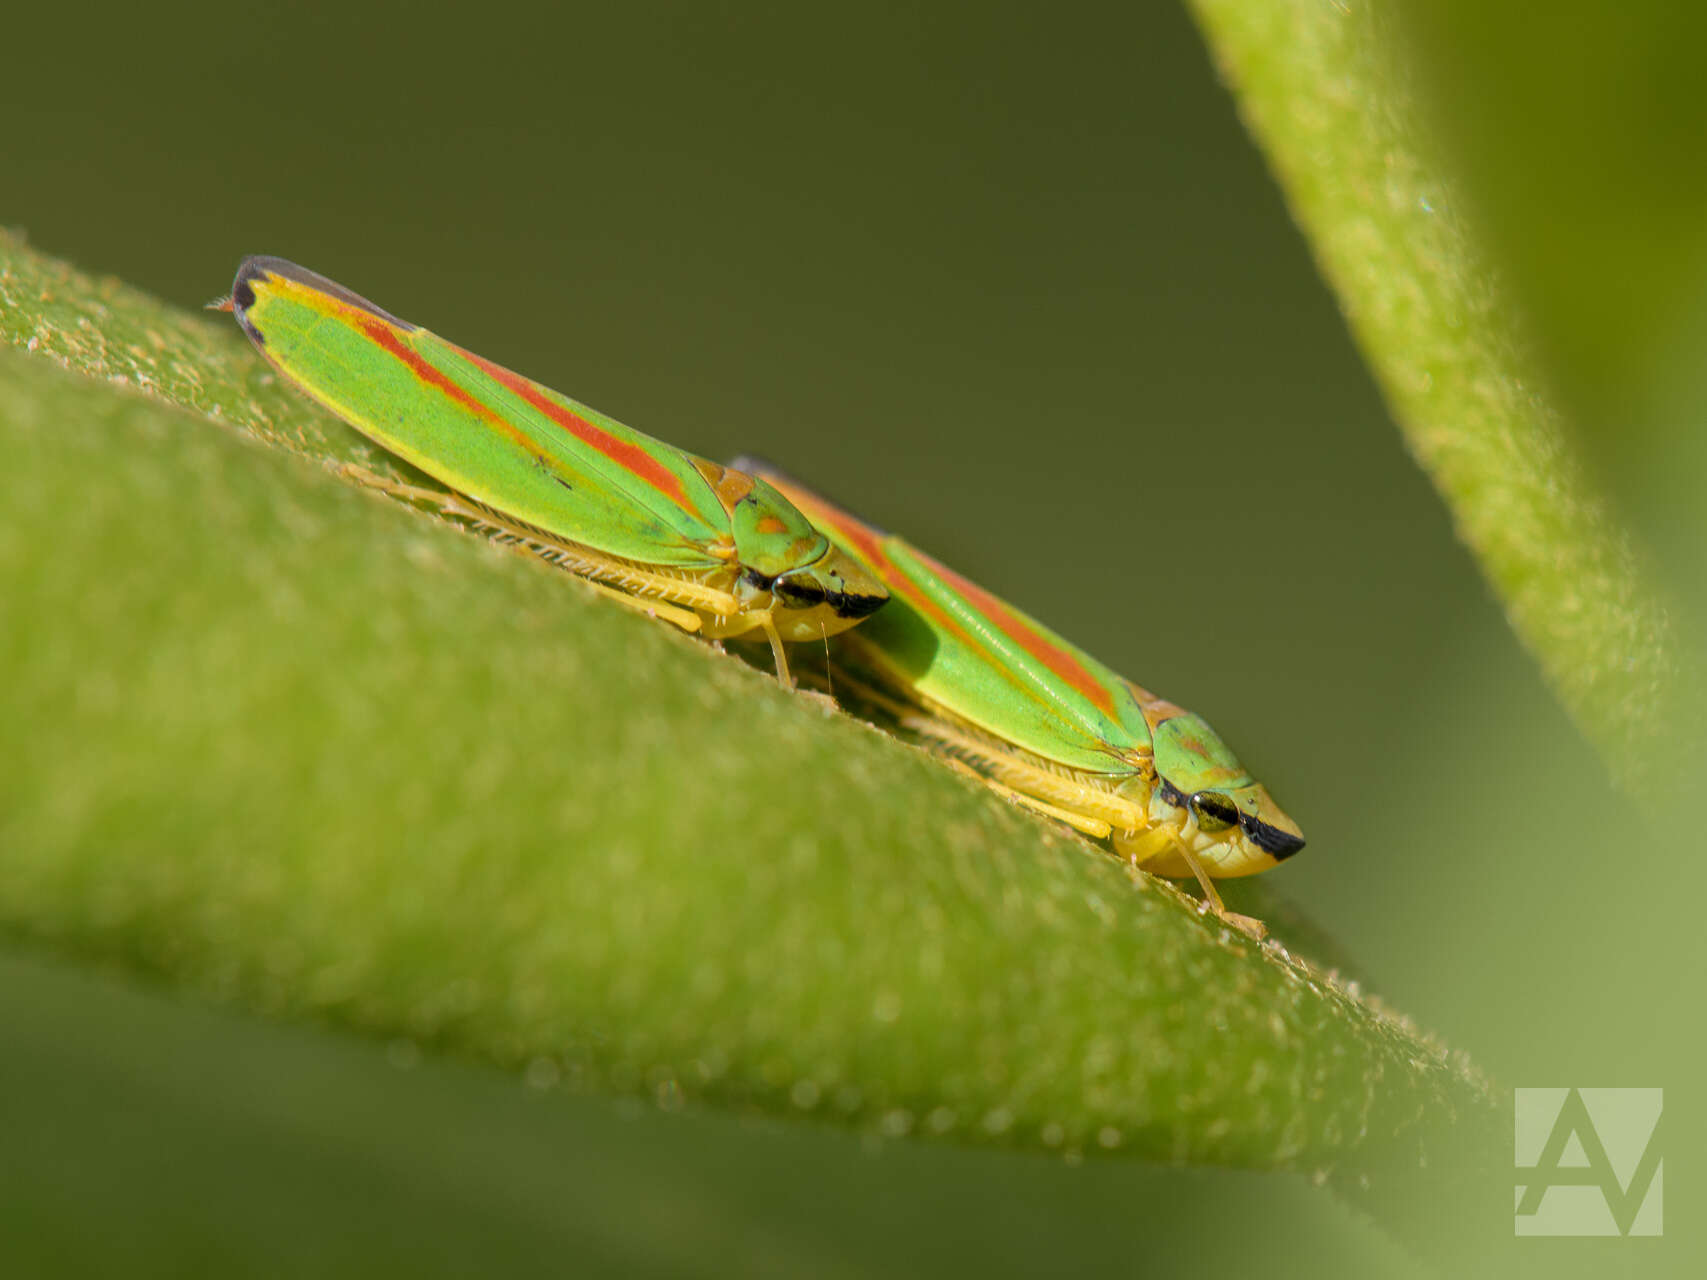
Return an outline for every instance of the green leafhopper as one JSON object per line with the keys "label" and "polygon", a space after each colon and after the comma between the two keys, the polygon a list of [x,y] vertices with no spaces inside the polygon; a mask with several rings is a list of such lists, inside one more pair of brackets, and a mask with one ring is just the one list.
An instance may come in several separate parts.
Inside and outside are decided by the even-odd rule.
{"label": "green leafhopper", "polygon": [[820,529],[887,588],[892,598],[883,611],[839,642],[859,673],[879,688],[870,691],[907,728],[974,770],[994,787],[1094,837],[1108,839],[1115,852],[1156,875],[1195,877],[1217,912],[1247,928],[1255,923],[1226,912],[1211,881],[1265,871],[1303,848],[1303,834],[1203,719],[1124,679],[1057,634],[893,534],[885,533],[825,500],[762,461],[741,458],[734,465],[768,479]]}
{"label": "green leafhopper", "polygon": [[367,481],[406,498],[433,502],[443,510],[531,548],[632,605],[714,638],[761,631],[771,643],[780,680],[791,685],[782,641],[818,640],[857,624],[885,603],[886,591],[857,561],[841,551],[765,480],[700,458],[641,433],[388,313],[342,286],[280,258],[250,256],[241,265],[226,303],[257,348],[288,380],[377,444],[452,489],[443,495],[371,476]]}

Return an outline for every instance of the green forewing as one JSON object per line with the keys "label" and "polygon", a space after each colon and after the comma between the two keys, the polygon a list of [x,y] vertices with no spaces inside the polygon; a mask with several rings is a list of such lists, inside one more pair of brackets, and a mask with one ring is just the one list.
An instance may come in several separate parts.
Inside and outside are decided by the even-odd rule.
{"label": "green forewing", "polygon": [[764,474],[838,546],[864,563],[891,593],[890,603],[862,625],[855,637],[920,694],[1005,741],[1070,768],[1118,775],[1132,772],[1133,754],[1150,750],[1150,729],[1126,682],[1061,637],[895,536],[883,533],[774,472]]}
{"label": "green forewing", "polygon": [[245,328],[283,373],[379,444],[461,493],[563,539],[644,563],[686,568],[713,567],[731,555],[727,513],[690,456],[422,330],[396,320],[329,282],[278,260],[249,260],[232,295]]}
{"label": "green forewing", "polygon": [[[892,534],[883,540],[890,562],[899,569],[908,589],[899,592],[886,574],[882,579],[897,599],[912,607],[936,643],[930,666],[914,677],[919,692],[982,728],[1033,753],[1077,769],[1111,773],[1130,772],[1132,754],[1150,747],[1149,728],[1139,707],[1114,674],[1035,620],[990,597]],[[887,610],[871,620],[881,623]],[[919,609],[927,600],[935,609]]]}

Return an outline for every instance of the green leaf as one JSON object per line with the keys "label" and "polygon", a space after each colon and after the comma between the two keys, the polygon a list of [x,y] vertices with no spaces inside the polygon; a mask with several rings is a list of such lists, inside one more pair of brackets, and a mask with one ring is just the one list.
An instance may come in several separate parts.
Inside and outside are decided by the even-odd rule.
{"label": "green leaf", "polygon": [[298,457],[373,460],[353,434],[280,388],[227,324],[188,315],[0,240],[0,333],[31,355],[0,351],[0,425],[12,495],[0,533],[0,713],[14,727],[0,774],[0,924],[78,954],[114,959],[223,1000],[463,1052],[583,1088],[743,1107],[902,1135],[1066,1153],[1319,1172],[1384,1213],[1420,1171],[1485,1163],[1501,1141],[1492,1094],[1467,1065],[1335,976],[1221,927],[1177,891],[1007,804],[908,746],[703,644],[613,605],[563,573],[355,487]]}
{"label": "green leaf", "polygon": [[1665,786],[1678,737],[1679,668],[1668,608],[1627,532],[1617,525],[1561,428],[1563,410],[1538,370],[1523,325],[1480,241],[1404,61],[1396,16],[1379,6],[1292,0],[1254,5],[1231,0],[1193,0],[1193,7],[1248,127],[1263,149],[1415,456],[1433,479],[1522,641],[1538,659],[1555,691],[1624,785],[1646,790]]}

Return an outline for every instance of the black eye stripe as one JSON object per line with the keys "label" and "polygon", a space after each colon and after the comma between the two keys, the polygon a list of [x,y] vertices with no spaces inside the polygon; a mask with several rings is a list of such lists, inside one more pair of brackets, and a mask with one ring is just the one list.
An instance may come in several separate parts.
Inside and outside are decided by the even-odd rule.
{"label": "black eye stripe", "polygon": [[[1256,847],[1271,855],[1277,862],[1286,860],[1304,847],[1306,841],[1302,837],[1277,828],[1241,811],[1237,823]],[[1159,779],[1159,793],[1166,802],[1176,807],[1188,807],[1189,797],[1166,779]]]}
{"label": "black eye stripe", "polygon": [[810,578],[787,575],[767,577],[750,568],[741,576],[748,585],[759,590],[769,590],[776,598],[793,607],[806,607],[823,604],[837,617],[858,620],[870,615],[886,602],[887,595],[868,595],[829,588]]}
{"label": "black eye stripe", "polygon": [[775,579],[771,584],[773,594],[789,602],[823,602],[829,594],[818,584],[808,579],[797,580],[786,576]]}
{"label": "black eye stripe", "polygon": [[1247,816],[1242,823],[1252,843],[1275,858],[1277,862],[1286,860],[1305,846],[1304,839]]}

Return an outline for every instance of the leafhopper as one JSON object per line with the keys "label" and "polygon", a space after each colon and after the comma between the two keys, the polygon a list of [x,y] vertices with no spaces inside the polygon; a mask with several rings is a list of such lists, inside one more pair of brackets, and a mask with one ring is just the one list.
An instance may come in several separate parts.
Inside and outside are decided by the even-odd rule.
{"label": "leafhopper", "polygon": [[359,478],[403,498],[425,502],[519,544],[592,581],[622,601],[714,639],[759,631],[770,641],[780,681],[791,686],[783,641],[820,640],[861,622],[886,602],[886,591],[859,562],[838,548],[765,480],[685,452],[631,428],[389,313],[333,281],[277,257],[244,259],[225,303],[259,351],[285,378],[375,443],[450,488],[448,495],[365,473]]}
{"label": "leafhopper", "polygon": [[1305,845],[1299,829],[1203,719],[1125,679],[1054,632],[905,541],[863,521],[760,460],[741,459],[734,466],[766,479],[891,593],[886,608],[837,643],[863,693],[909,730],[1002,792],[1095,838],[1108,840],[1115,853],[1158,875],[1195,878],[1218,915],[1260,933],[1259,923],[1226,912],[1212,880],[1255,874],[1277,865]]}

